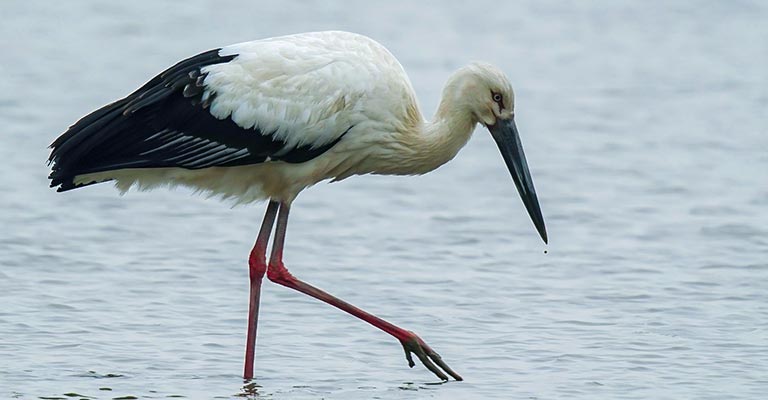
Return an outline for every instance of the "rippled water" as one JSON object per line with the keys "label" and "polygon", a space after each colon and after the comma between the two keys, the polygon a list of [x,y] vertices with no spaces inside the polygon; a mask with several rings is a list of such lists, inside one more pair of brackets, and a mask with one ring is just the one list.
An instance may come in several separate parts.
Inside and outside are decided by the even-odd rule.
{"label": "rippled water", "polygon": [[[768,18],[765,2],[669,2],[652,6],[643,2],[488,2],[343,4],[313,1],[266,5],[248,1],[172,2],[48,2],[0,1],[0,163],[0,398],[226,398],[245,396],[282,399],[499,398],[574,399],[617,398],[757,399],[768,390]],[[467,380],[439,385],[424,367],[408,369],[397,340],[315,300],[267,282],[263,293],[255,385],[244,387],[241,379],[248,283],[246,261],[264,206],[234,208],[178,190],[119,195],[107,184],[59,195],[47,188],[46,145],[82,114],[127,93],[177,59],[229,43],[287,33],[333,28],[366,33],[388,46],[408,70],[427,114],[434,110],[442,84],[452,70],[476,58],[502,65],[516,87],[518,121],[550,234],[550,246],[540,243],[489,135],[482,129],[452,163],[422,178],[363,177],[307,190],[294,205],[286,252],[287,265],[298,276],[421,335]]]}

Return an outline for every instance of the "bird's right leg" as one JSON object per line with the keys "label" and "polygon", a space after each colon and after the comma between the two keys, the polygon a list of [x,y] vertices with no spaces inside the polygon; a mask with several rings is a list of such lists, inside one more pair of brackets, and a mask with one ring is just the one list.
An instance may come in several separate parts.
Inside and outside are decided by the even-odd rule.
{"label": "bird's right leg", "polygon": [[415,365],[411,354],[415,354],[422,363],[441,380],[448,380],[446,373],[461,382],[462,377],[452,370],[442,359],[439,354],[432,349],[415,333],[397,326],[338,298],[320,289],[306,283],[296,278],[287,270],[282,261],[284,242],[289,211],[289,204],[281,204],[279,211],[267,276],[271,281],[306,294],[342,310],[358,318],[363,320],[396,338],[402,344],[410,368]]}
{"label": "bird's right leg", "polygon": [[269,239],[278,209],[279,203],[271,200],[268,206],[255,244],[249,256],[250,298],[248,320],[248,325],[244,371],[243,375],[244,379],[252,379],[253,374],[255,347],[258,319],[260,296],[260,290],[263,277],[267,269],[266,256],[267,247]]}

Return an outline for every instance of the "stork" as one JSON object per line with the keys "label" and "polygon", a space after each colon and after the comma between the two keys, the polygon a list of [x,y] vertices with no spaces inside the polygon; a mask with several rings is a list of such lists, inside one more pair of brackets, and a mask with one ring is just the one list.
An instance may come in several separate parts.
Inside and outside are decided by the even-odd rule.
{"label": "stork", "polygon": [[[441,380],[462,380],[420,336],[375,316],[294,277],[283,264],[283,248],[290,208],[300,191],[324,180],[339,181],[357,174],[415,175],[430,172],[452,159],[468,141],[477,123],[486,126],[497,144],[534,226],[546,244],[545,225],[514,119],[514,92],[503,71],[487,63],[472,63],[450,75],[432,122],[422,117],[411,83],[399,62],[384,46],[367,37],[347,32],[331,31],[298,34],[246,42],[207,51],[175,64],[126,97],[105,106],[81,118],[51,144],[49,184],[60,192],[111,180],[123,194],[132,187],[144,190],[162,186],[184,186],[239,203],[268,200],[263,222],[249,256],[250,298],[243,378],[252,379],[262,277],[332,305],[367,322],[400,341],[410,368],[414,366],[413,355]],[[274,225],[274,236],[269,259],[266,254]]]}

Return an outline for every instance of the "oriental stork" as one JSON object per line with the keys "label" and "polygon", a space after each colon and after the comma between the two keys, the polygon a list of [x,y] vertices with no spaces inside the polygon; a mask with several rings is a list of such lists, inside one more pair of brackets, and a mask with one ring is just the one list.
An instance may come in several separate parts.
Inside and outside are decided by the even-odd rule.
{"label": "oriental stork", "polygon": [[[314,297],[367,322],[398,339],[412,368],[414,355],[441,380],[461,379],[420,336],[368,313],[294,277],[283,264],[283,247],[291,204],[302,190],[324,180],[340,181],[351,176],[367,174],[412,175],[428,173],[452,159],[468,141],[477,123],[486,126],[497,144],[535,228],[546,243],[545,225],[514,119],[514,93],[502,70],[486,63],[472,63],[450,75],[434,118],[428,122],[421,114],[410,80],[395,57],[382,45],[362,35],[335,31],[298,34],[240,43],[200,53],[175,64],[126,97],[84,116],[52,143],[50,185],[61,192],[111,180],[122,193],[133,187],[141,189],[181,185],[240,203],[268,200],[266,212],[255,244],[249,256],[250,293],[244,378],[252,379],[261,282],[263,278]],[[275,220],[274,238],[269,259],[265,256]]]}

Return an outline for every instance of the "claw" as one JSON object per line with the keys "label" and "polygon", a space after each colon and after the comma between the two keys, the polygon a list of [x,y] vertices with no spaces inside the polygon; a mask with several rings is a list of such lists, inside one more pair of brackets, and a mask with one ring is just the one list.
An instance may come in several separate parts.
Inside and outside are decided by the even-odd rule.
{"label": "claw", "polygon": [[403,346],[405,351],[405,355],[408,362],[409,367],[412,368],[415,366],[415,362],[413,360],[410,352],[406,346],[405,347],[405,343]]}
{"label": "claw", "polygon": [[446,365],[439,354],[433,350],[420,338],[415,333],[412,337],[401,341],[401,343],[404,349],[408,363],[411,368],[415,365],[411,353],[415,354],[426,368],[436,375],[440,379],[444,381],[450,380],[447,375],[442,371],[446,372],[457,381],[463,380],[463,378]]}

